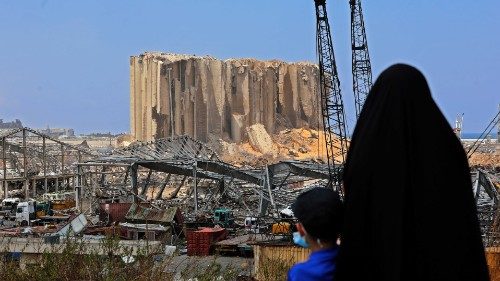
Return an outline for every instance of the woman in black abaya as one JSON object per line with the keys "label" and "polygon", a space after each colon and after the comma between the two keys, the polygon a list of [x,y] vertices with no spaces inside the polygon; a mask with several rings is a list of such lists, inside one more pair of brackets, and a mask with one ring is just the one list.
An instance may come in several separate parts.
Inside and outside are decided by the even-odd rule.
{"label": "woman in black abaya", "polygon": [[488,280],[488,274],[478,222],[467,160],[461,144],[432,98],[425,77],[416,69],[408,65],[398,64],[388,68],[380,75],[367,98],[354,132],[344,171],[345,205],[346,213],[336,280],[374,280],[393,281],[430,280],[477,281]]}

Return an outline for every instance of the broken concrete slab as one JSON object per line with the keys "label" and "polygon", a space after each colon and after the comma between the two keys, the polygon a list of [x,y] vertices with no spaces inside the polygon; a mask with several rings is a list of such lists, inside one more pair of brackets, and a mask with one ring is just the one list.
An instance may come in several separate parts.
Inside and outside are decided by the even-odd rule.
{"label": "broken concrete slab", "polygon": [[246,128],[247,133],[249,141],[253,148],[257,150],[263,154],[268,154],[275,155],[276,151],[273,148],[273,142],[270,136],[267,132],[265,127],[259,123]]}

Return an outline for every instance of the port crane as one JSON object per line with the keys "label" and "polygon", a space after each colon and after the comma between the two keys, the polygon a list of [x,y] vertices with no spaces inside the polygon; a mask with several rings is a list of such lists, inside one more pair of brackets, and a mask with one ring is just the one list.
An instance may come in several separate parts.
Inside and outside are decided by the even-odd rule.
{"label": "port crane", "polygon": [[355,102],[356,119],[358,119],[365,100],[372,86],[372,74],[371,63],[369,53],[361,4],[361,0],[350,0],[351,20],[351,40],[352,62],[352,68],[353,90]]}
{"label": "port crane", "polygon": [[[315,0],[317,50],[319,70],[321,108],[327,156],[329,179],[327,186],[340,191],[340,185],[345,157],[347,150],[347,137],[344,108],[340,85],[334,52],[333,43],[328,20],[326,6],[326,0]],[[352,58],[353,90],[355,98],[356,117],[358,118],[365,99],[372,85],[372,81],[371,66],[361,6],[361,0],[350,0],[351,16],[351,36]]]}

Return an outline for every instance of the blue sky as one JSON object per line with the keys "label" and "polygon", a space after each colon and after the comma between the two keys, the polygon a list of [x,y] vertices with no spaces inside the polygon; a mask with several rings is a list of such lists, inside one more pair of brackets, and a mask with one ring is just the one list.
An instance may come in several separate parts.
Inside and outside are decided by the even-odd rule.
{"label": "blue sky", "polygon": [[[29,127],[73,127],[77,133],[98,132],[127,132],[129,128],[129,56],[152,50],[201,55],[211,55],[221,59],[243,57],[292,61],[316,61],[315,46],[315,20],[313,0],[223,0],[89,1],[12,1],[0,0],[0,117],[7,121],[18,117]],[[374,77],[391,64],[401,62],[413,64],[423,71],[429,81],[434,98],[449,121],[453,122],[457,114],[464,113],[464,132],[481,132],[497,112],[500,101],[500,31],[499,2],[491,0],[474,1],[470,0],[398,0],[365,0],[363,6]],[[328,11],[350,130],[354,127],[350,43],[350,18],[348,0],[328,0]]]}

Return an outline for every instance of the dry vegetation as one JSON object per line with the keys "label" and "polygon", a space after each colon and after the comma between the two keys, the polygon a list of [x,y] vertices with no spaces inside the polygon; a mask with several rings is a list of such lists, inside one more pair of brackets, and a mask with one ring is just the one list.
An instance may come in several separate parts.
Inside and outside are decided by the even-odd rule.
{"label": "dry vegetation", "polygon": [[0,251],[0,280],[10,281],[8,280],[45,280],[49,281],[70,280],[173,280],[172,274],[165,271],[161,263],[155,262],[155,255],[150,253],[140,252],[134,257],[135,261],[128,264],[124,263],[120,256],[112,254],[119,250],[118,240],[114,238],[107,238],[102,241],[101,248],[102,252],[108,253],[108,255],[103,255],[96,253],[86,253],[85,249],[85,243],[70,239],[66,239],[64,243],[60,245],[62,249],[62,253],[55,253],[51,251],[44,252],[37,263],[28,264],[25,269],[21,269],[18,261],[10,259],[3,251]]}
{"label": "dry vegetation", "polygon": [[[218,257],[213,257],[208,261],[195,257],[187,260],[187,264],[183,267],[176,266],[172,257],[167,257],[153,253],[140,252],[134,255],[134,261],[126,264],[122,258],[127,255],[117,255],[113,254],[122,251],[116,238],[108,237],[102,241],[100,248],[97,252],[89,254],[85,249],[85,244],[81,240],[65,239],[62,244],[55,246],[54,250],[43,253],[36,263],[31,262],[22,269],[18,260],[11,259],[5,250],[0,249],[0,280],[5,281],[36,280],[58,281],[75,280],[94,280],[98,281],[119,280],[180,280],[195,280],[199,281],[220,280],[257,280],[252,276],[242,276],[237,267],[230,264],[222,265]],[[261,269],[261,280],[286,280],[287,273],[292,264],[281,260],[268,260]]]}

